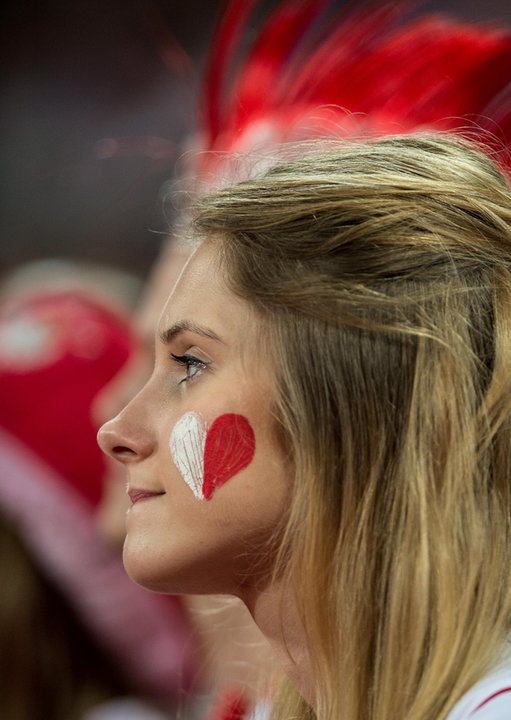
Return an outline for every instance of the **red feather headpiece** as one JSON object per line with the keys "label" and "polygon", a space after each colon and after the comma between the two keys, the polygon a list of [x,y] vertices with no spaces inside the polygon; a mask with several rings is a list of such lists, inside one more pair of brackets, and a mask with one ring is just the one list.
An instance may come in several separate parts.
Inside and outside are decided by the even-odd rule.
{"label": "red feather headpiece", "polygon": [[198,170],[202,178],[219,173],[227,154],[242,154],[283,142],[320,137],[349,137],[431,130],[469,129],[472,135],[495,138],[502,147],[511,145],[511,32],[494,26],[466,23],[441,15],[413,16],[407,2],[356,4],[337,9],[331,0],[283,0],[255,31],[251,23],[259,3],[255,0],[229,0],[222,15],[211,49],[203,93],[201,155]]}

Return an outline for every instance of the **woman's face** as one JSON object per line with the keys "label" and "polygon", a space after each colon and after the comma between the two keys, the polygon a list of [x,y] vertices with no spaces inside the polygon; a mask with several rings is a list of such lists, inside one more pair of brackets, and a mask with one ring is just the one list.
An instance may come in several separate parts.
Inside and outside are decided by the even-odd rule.
{"label": "woman's face", "polygon": [[116,418],[105,424],[98,435],[102,448],[125,465],[128,471],[128,493],[132,501],[127,518],[127,534],[124,546],[124,566],[135,581],[153,590],[174,593],[209,593],[224,592],[242,595],[269,573],[273,561],[269,541],[285,515],[291,491],[290,465],[277,441],[271,411],[273,370],[261,335],[261,327],[248,305],[228,292],[222,285],[214,250],[204,245],[191,258],[162,312],[156,336],[155,369],[146,385]]}

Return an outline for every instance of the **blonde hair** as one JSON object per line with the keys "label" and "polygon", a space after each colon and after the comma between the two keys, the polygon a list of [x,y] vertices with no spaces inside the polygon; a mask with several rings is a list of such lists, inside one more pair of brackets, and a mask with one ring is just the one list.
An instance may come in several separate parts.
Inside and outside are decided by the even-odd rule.
{"label": "blonde hair", "polygon": [[[511,191],[502,173],[475,145],[459,138],[436,135],[391,137],[330,148],[318,156],[308,148],[303,157],[274,168],[265,175],[202,199],[195,225],[207,242],[218,242],[228,288],[252,304],[266,321],[277,370],[275,408],[278,429],[295,465],[295,489],[279,560],[297,591],[314,672],[316,717],[326,720],[442,720],[465,691],[499,659],[509,630],[511,605]],[[313,718],[313,710],[295,696],[275,706],[278,718]]]}

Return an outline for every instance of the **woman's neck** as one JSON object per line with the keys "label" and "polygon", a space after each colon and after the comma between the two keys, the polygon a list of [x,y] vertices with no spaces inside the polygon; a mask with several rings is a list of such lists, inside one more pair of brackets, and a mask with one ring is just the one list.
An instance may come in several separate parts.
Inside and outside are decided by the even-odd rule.
{"label": "woman's neck", "polygon": [[303,624],[299,616],[295,595],[290,588],[279,581],[273,581],[263,589],[254,589],[243,594],[241,598],[247,607],[257,625],[272,647],[278,663],[299,692],[309,704],[314,705],[314,686],[310,661]]}

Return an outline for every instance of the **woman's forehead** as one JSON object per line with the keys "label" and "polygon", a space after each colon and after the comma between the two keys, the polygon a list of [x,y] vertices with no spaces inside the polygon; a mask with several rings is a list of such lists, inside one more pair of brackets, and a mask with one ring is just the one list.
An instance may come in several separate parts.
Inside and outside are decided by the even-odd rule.
{"label": "woman's forehead", "polygon": [[215,335],[222,339],[238,339],[243,337],[253,320],[250,306],[227,289],[222,279],[217,258],[217,251],[212,246],[201,246],[190,258],[166,303],[161,314],[158,329],[159,334],[167,333],[169,328],[181,325],[205,329],[210,335]]}

